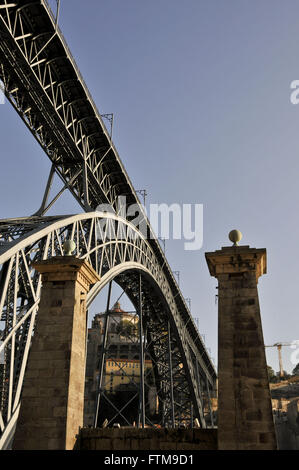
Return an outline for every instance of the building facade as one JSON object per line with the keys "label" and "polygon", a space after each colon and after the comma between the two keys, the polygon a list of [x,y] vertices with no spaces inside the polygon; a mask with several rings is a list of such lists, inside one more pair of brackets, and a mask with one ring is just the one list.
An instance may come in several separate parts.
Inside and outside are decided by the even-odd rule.
{"label": "building facade", "polygon": [[[99,418],[98,425],[106,419],[110,422],[120,422],[124,425],[132,425],[138,421],[140,378],[140,345],[138,333],[138,314],[123,311],[117,302],[108,315],[107,344],[100,397]],[[106,313],[99,313],[94,316],[91,328],[88,328],[85,392],[84,426],[93,426],[97,399],[99,380],[99,375],[105,328]],[[154,416],[157,406],[157,395],[155,390],[152,363],[149,357],[145,355],[144,367],[145,371],[145,384],[147,407],[150,414]]]}

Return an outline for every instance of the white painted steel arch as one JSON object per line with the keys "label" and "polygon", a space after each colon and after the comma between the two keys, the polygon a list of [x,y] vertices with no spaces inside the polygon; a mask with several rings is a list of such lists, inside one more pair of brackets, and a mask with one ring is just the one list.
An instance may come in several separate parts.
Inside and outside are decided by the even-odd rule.
{"label": "white painted steel arch", "polygon": [[[3,375],[4,387],[1,399],[0,426],[0,449],[6,448],[12,436],[18,415],[23,381],[39,300],[41,285],[41,277],[32,266],[35,261],[63,254],[63,242],[67,239],[73,239],[76,245],[74,255],[86,259],[100,275],[100,281],[92,287],[88,295],[87,304],[91,303],[99,291],[111,280],[123,273],[141,272],[158,290],[168,308],[171,319],[184,353],[185,370],[187,381],[192,390],[191,394],[197,406],[197,412],[204,423],[202,412],[200,391],[191,353],[196,358],[203,369],[205,365],[195,343],[191,338],[185,321],[180,314],[172,291],[165,275],[149,243],[142,234],[132,223],[111,213],[94,212],[55,218],[45,218],[42,223],[33,217],[31,229],[27,227],[24,235],[20,234],[14,241],[11,233],[15,233],[16,221],[0,223],[1,236],[0,253],[0,266],[2,266],[0,280],[0,312],[2,312],[2,322],[5,326],[0,351],[4,356],[5,360]],[[25,230],[19,218],[20,231]]]}
{"label": "white painted steel arch", "polygon": [[[63,254],[62,245],[65,238],[73,238],[77,248],[76,256],[87,259],[101,276],[101,281],[91,289],[87,300],[90,304],[104,284],[117,277],[120,285],[128,290],[132,300],[136,299],[134,288],[136,270],[143,273],[147,307],[152,308],[154,320],[159,327],[169,320],[172,324],[172,331],[176,348],[180,347],[186,378],[186,384],[195,407],[195,412],[201,414],[201,399],[199,371],[213,388],[216,380],[216,372],[157,239],[146,240],[129,222],[114,215],[89,212],[103,203],[108,203],[116,212],[118,197],[126,193],[128,206],[139,202],[137,195],[85,84],[46,0],[17,0],[13,2],[0,0],[0,77],[3,83],[6,96],[53,164],[50,175],[56,172],[65,184],[63,188],[46,207],[51,182],[49,178],[43,202],[35,217],[0,221],[0,330],[4,329],[0,349],[4,354],[5,363],[2,373],[0,368],[0,383],[5,387],[0,387],[0,448],[4,448],[9,440],[16,422],[25,368],[37,310],[41,285],[40,277],[31,266],[34,261]],[[65,189],[69,190],[87,214],[58,217],[42,217]],[[101,242],[96,238],[99,233],[98,222],[105,220],[105,228]],[[108,236],[114,225],[118,231],[114,238]],[[147,220],[147,229],[152,235],[152,230]]]}

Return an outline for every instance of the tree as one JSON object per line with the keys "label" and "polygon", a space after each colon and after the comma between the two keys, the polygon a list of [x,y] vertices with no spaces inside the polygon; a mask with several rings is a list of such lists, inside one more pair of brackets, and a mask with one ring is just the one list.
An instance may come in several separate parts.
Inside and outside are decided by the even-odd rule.
{"label": "tree", "polygon": [[288,374],[288,372],[284,370],[283,372],[283,376],[281,378],[280,373],[277,373],[278,376],[281,381],[288,380],[290,378],[290,374]]}
{"label": "tree", "polygon": [[118,324],[116,328],[116,332],[121,335],[127,337],[133,337],[137,335],[138,331],[138,323],[135,324],[130,321],[126,319],[122,319],[120,323]]}
{"label": "tree", "polygon": [[271,383],[275,383],[279,382],[279,378],[275,373],[272,367],[267,365],[268,376],[270,384]]}
{"label": "tree", "polygon": [[297,364],[294,368],[292,372],[292,375],[296,375],[295,376],[299,375],[299,363],[297,363]]}
{"label": "tree", "polygon": [[269,380],[271,380],[271,378],[275,377],[275,373],[272,367],[268,365],[267,364],[267,368]]}

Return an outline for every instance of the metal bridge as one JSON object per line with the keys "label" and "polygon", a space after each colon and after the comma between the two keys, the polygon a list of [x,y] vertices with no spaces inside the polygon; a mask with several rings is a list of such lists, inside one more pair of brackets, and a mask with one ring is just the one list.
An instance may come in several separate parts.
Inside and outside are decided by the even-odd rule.
{"label": "metal bridge", "polygon": [[[63,241],[73,239],[76,245],[75,255],[87,259],[102,279],[88,293],[88,306],[104,286],[114,281],[125,291],[142,320],[141,342],[153,362],[157,392],[163,407],[163,425],[178,426],[183,415],[185,422],[196,417],[204,429],[207,425],[204,401],[216,387],[216,372],[174,276],[107,130],[58,26],[58,12],[53,12],[45,0],[0,0],[0,76],[6,97],[51,161],[52,165],[41,206],[36,213],[29,217],[0,220],[0,304],[2,332],[0,351],[4,358],[0,378],[0,449],[8,448],[12,439],[19,412],[23,380],[38,308],[41,285],[40,275],[31,267],[35,261],[63,254]],[[83,210],[82,214],[51,217],[45,215],[65,189],[70,191]],[[129,216],[127,209],[133,204],[137,204],[145,226],[145,233],[140,231],[132,222],[134,215]],[[49,202],[49,196],[54,174],[63,181],[63,189]],[[98,212],[98,206],[106,203],[113,209],[109,212]],[[148,418],[143,414],[143,425]]]}

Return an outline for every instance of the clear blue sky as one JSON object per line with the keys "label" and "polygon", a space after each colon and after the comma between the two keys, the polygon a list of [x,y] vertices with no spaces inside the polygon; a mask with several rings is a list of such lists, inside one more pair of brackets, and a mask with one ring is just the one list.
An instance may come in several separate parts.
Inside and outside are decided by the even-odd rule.
{"label": "clear blue sky", "polygon": [[[217,307],[215,299],[217,281],[209,276],[203,253],[231,244],[226,236],[231,229],[238,228],[244,233],[242,243],[258,248],[267,247],[268,273],[259,280],[260,303],[265,344],[299,340],[298,318],[299,207],[299,107],[290,103],[290,83],[299,77],[299,1],[290,0],[87,0],[61,0],[60,26],[86,82],[101,113],[114,113],[114,142],[136,189],[147,189],[147,203],[200,203],[204,205],[204,245],[200,251],[184,251],[183,241],[167,241],[166,252],[171,268],[180,271],[181,288],[185,297],[191,298],[192,314],[199,319],[199,326],[213,357],[217,360]],[[0,218],[30,215],[38,208],[50,166],[49,161],[10,105],[0,105],[1,129]],[[69,196],[64,196],[49,213],[74,213],[80,210]],[[268,363],[278,371],[277,352],[275,348],[267,350]],[[291,349],[287,346],[283,350],[284,368],[290,372],[294,366],[290,362]],[[99,297],[91,311],[95,313],[104,303]]]}

